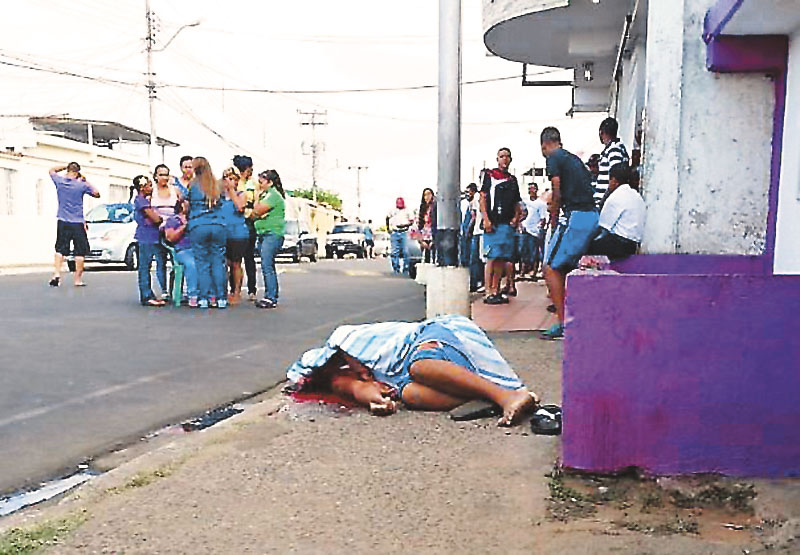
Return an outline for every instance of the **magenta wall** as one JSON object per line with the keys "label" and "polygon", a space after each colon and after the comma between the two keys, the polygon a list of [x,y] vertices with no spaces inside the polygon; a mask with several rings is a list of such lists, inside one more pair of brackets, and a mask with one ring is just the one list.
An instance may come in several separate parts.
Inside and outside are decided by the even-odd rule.
{"label": "magenta wall", "polygon": [[[563,373],[563,465],[601,473],[636,466],[655,474],[714,472],[740,476],[800,476],[800,276],[740,275],[683,275],[655,274],[651,271],[638,274],[573,275],[568,278],[567,317]],[[628,264],[643,265],[649,257],[637,257]],[[665,260],[650,259],[659,267]],[[727,266],[731,260],[717,259]]]}

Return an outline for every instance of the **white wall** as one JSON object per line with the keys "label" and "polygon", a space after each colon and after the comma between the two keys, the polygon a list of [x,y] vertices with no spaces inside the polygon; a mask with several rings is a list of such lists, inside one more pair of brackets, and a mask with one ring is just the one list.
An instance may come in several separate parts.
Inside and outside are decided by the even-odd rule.
{"label": "white wall", "polygon": [[643,193],[648,209],[643,249],[650,253],[761,254],[766,236],[773,107],[773,81],[761,75],[717,74],[705,69],[706,44],[701,39],[703,19],[713,0],[650,0],[648,25],[646,113],[644,147]]}
{"label": "white wall", "polygon": [[800,30],[790,37],[786,107],[784,126],[783,148],[778,208],[776,243],[775,249],[774,274],[800,274]]}
{"label": "white wall", "polygon": [[[100,200],[84,196],[85,212],[100,203],[127,201],[127,189],[135,175],[142,173],[152,173],[143,159],[61,138],[39,136],[35,146],[23,149],[13,154],[0,151],[0,236],[3,240],[0,250],[0,266],[43,264],[52,263],[55,239],[57,204],[56,190],[48,174],[48,168],[74,161],[81,163],[83,175],[101,192]],[[14,201],[10,207],[5,199],[10,197]]]}

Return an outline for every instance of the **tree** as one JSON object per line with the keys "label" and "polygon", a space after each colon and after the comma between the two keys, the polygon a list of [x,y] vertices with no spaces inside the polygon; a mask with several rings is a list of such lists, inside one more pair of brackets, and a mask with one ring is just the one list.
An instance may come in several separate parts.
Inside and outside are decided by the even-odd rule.
{"label": "tree", "polygon": [[[329,205],[336,210],[341,210],[342,202],[338,194],[322,189],[317,189],[316,193],[317,201]],[[313,200],[314,196],[312,189],[295,189],[289,194],[294,197]]]}

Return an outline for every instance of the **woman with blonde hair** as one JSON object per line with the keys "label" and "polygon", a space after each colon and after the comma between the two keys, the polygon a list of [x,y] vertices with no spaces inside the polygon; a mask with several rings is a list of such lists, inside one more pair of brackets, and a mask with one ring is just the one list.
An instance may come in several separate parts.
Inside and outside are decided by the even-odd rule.
{"label": "woman with blonde hair", "polygon": [[225,254],[226,234],[222,210],[222,184],[216,179],[208,162],[204,157],[197,157],[193,159],[194,178],[189,189],[189,211],[188,228],[196,265],[199,294],[198,307],[205,308],[212,306],[225,309],[227,305]]}

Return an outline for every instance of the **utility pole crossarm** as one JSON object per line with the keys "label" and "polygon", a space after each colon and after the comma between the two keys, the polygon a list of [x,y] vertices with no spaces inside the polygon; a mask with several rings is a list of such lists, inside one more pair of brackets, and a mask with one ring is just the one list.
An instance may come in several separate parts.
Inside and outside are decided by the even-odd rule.
{"label": "utility pole crossarm", "polygon": [[301,117],[300,126],[311,126],[312,134],[312,141],[310,147],[311,153],[302,152],[306,155],[310,154],[312,158],[312,193],[313,201],[317,203],[317,176],[319,147],[322,146],[324,149],[324,143],[317,143],[316,136],[316,126],[327,125],[327,121],[321,121],[317,118],[327,115],[327,111],[303,111],[298,109],[297,112]]}

